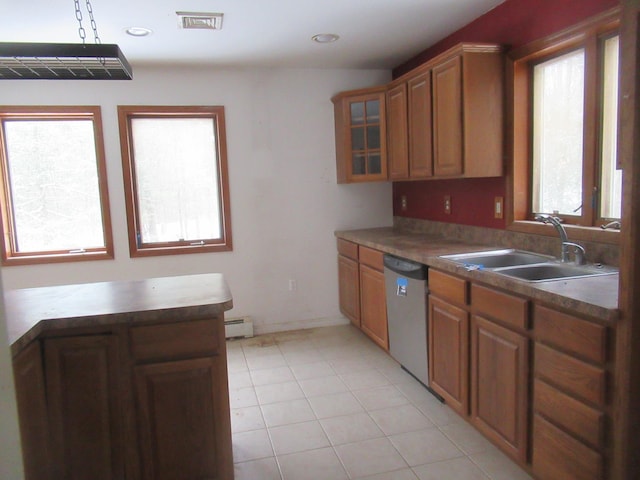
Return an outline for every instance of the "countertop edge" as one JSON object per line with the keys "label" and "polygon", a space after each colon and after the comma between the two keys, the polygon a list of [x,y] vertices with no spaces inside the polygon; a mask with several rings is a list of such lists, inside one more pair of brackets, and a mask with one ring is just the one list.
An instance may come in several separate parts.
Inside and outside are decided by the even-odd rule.
{"label": "countertop edge", "polygon": [[[222,274],[200,274],[171,277],[163,277],[134,281],[121,281],[59,286],[5,291],[5,299],[7,328],[12,357],[16,356],[29,344],[41,336],[54,333],[59,330],[69,330],[92,329],[102,327],[106,330],[119,325],[141,325],[153,323],[182,322],[219,316],[233,307],[233,300]],[[91,293],[104,296],[103,303],[96,299],[97,313],[89,312],[92,297],[88,302],[84,296]],[[121,301],[113,301],[110,295],[116,295],[120,292],[125,299]],[[133,308],[126,309],[129,299]]]}

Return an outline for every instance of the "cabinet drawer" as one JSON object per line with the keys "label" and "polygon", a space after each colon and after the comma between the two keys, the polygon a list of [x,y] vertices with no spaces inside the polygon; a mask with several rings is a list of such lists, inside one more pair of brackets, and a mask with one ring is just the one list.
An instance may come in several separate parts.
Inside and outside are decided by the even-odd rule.
{"label": "cabinet drawer", "polygon": [[359,260],[361,264],[364,264],[379,271],[383,271],[384,267],[383,260],[383,252],[363,246],[359,246]]}
{"label": "cabinet drawer", "polygon": [[501,321],[515,328],[524,329],[528,328],[528,300],[504,293],[488,288],[472,284],[471,287],[471,305],[476,313]]}
{"label": "cabinet drawer", "polygon": [[446,299],[461,305],[465,305],[468,303],[467,282],[460,278],[436,270],[430,269],[428,272],[429,283],[428,281],[429,291],[442,299]]}
{"label": "cabinet drawer", "polygon": [[600,363],[606,363],[606,350],[607,334],[606,327],[595,324],[570,315],[553,310],[536,304],[534,308],[534,315],[535,329],[537,340],[553,345],[592,361]]}
{"label": "cabinet drawer", "polygon": [[535,351],[535,375],[556,386],[583,399],[599,406],[605,406],[605,384],[606,374],[604,370],[581,361],[536,342]]}
{"label": "cabinet drawer", "polygon": [[218,330],[217,322],[223,322],[222,318],[207,320],[203,320],[147,326],[133,327],[130,334],[132,353],[136,361],[163,360],[169,360],[179,358],[189,358],[216,355],[220,350],[219,339]]}
{"label": "cabinet drawer", "polygon": [[581,439],[595,448],[599,449],[603,448],[604,428],[604,413],[587,406],[581,402],[559,391],[541,380],[536,379],[534,383],[534,410]]}
{"label": "cabinet drawer", "polygon": [[533,445],[532,464],[534,473],[537,478],[548,479],[595,480],[603,479],[603,459],[602,455],[591,449],[548,422],[538,415],[534,415],[533,426]]}
{"label": "cabinet drawer", "polygon": [[337,247],[338,253],[352,259],[358,260],[358,245],[355,243],[341,239],[337,239]]}

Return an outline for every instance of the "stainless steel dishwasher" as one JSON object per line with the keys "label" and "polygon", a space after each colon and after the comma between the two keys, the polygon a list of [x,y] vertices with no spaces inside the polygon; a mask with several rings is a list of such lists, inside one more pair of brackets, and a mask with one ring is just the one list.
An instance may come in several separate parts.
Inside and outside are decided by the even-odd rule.
{"label": "stainless steel dishwasher", "polygon": [[427,319],[427,267],[409,260],[385,254],[384,259],[384,270],[388,324],[389,350],[392,357],[401,364],[403,368],[428,388]]}

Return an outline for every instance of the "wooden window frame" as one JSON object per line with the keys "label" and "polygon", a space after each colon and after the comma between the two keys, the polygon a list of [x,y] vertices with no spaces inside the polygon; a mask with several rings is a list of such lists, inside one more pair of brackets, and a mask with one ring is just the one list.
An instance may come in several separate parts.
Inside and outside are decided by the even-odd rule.
{"label": "wooden window frame", "polygon": [[[119,105],[118,114],[127,218],[130,256],[137,257],[231,251],[232,243],[226,139],[224,106],[157,106]],[[138,242],[139,221],[138,204],[135,177],[135,161],[133,157],[131,122],[132,118],[212,118],[216,129],[216,154],[221,222],[221,239],[204,239],[196,244],[192,241],[158,242],[144,244]]]}
{"label": "wooden window frame", "polygon": [[[587,195],[585,188],[591,189],[597,183],[599,176],[597,169],[599,162],[601,114],[600,104],[602,75],[599,74],[602,60],[599,55],[601,42],[619,30],[620,8],[616,7],[567,29],[511,51],[508,55],[507,68],[507,115],[508,135],[506,142],[513,160],[507,171],[507,201],[506,217],[508,230],[531,234],[557,236],[556,231],[534,220],[531,215],[531,168],[532,148],[531,144],[532,118],[531,107],[532,103],[531,80],[532,65],[582,47],[585,51],[586,70],[595,71],[590,77],[588,72],[585,87],[585,109],[583,165],[583,195]],[[583,219],[588,218],[589,225],[565,223],[566,230],[571,240],[591,241],[613,244],[619,244],[619,232],[614,230],[603,230],[596,225],[605,219],[599,219],[591,206],[591,202],[584,202]]]}
{"label": "wooden window frame", "polygon": [[69,120],[73,119],[92,120],[94,129],[94,137],[99,196],[102,214],[102,222],[104,242],[104,247],[85,249],[80,251],[68,250],[62,250],[23,252],[16,251],[15,229],[13,223],[13,208],[10,196],[8,160],[4,135],[4,128],[0,128],[0,167],[1,171],[0,190],[0,214],[2,218],[1,224],[0,247],[3,266],[44,264],[114,259],[114,254],[111,219],[110,214],[105,155],[103,132],[100,106],[0,106],[0,121],[16,119],[33,120],[51,119],[56,120]]}

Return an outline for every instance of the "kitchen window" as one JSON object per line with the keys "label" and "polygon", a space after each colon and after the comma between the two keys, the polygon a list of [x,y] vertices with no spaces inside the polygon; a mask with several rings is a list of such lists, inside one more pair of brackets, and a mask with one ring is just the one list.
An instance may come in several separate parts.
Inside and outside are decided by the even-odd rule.
{"label": "kitchen window", "polygon": [[[555,36],[515,50],[510,54],[513,78],[513,218],[515,222],[531,220],[539,213],[555,214],[566,224],[585,227],[596,227],[621,217],[621,185],[622,173],[616,164],[617,120],[618,51],[617,15],[609,14]],[[520,226],[515,229],[536,230],[537,226]]]}
{"label": "kitchen window", "polygon": [[128,224],[131,257],[141,256],[228,251],[232,249],[225,130],[224,107],[134,106],[118,106]]}
{"label": "kitchen window", "polygon": [[2,221],[2,265],[46,263],[113,258],[113,251],[100,106],[31,107],[3,106],[0,110],[1,211]]}

